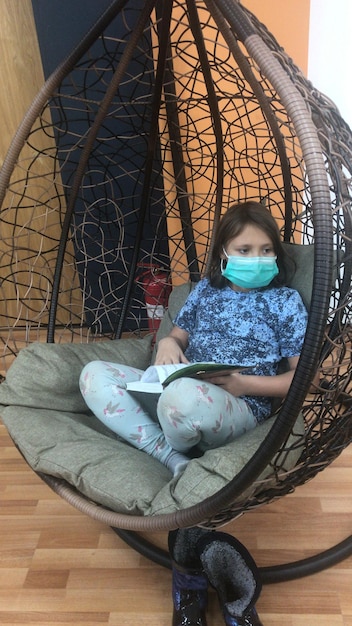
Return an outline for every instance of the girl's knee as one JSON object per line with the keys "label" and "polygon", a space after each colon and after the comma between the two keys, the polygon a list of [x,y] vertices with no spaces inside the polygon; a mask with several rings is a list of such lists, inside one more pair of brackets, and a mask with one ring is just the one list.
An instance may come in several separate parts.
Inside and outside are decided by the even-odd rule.
{"label": "girl's knee", "polygon": [[168,412],[176,407],[182,415],[194,418],[197,416],[213,415],[215,409],[222,413],[226,411],[227,399],[227,394],[219,387],[202,380],[184,377],[174,381],[165,388],[160,398],[158,408],[158,414]]}
{"label": "girl's knee", "polygon": [[103,361],[95,360],[85,365],[81,373],[79,381],[80,390],[84,397],[92,393],[100,393],[104,389],[115,387],[125,388],[124,373],[117,365]]}
{"label": "girl's knee", "polygon": [[160,398],[158,407],[162,411],[169,410],[170,408],[177,407],[184,414],[192,414],[195,408],[199,403],[199,390],[197,389],[198,383],[195,379],[187,378],[181,378],[172,382],[164,389]]}
{"label": "girl's knee", "polygon": [[158,417],[161,425],[171,445],[176,449],[183,451],[187,448],[178,446],[200,445],[203,450],[218,447],[236,438],[256,425],[256,420],[251,411],[243,399],[230,396],[227,392],[217,386],[198,380],[184,378],[173,382],[163,391],[158,404]]}
{"label": "girl's knee", "polygon": [[100,361],[91,361],[84,366],[81,372],[79,379],[79,386],[81,391],[85,396],[88,391],[91,382],[94,378],[99,369],[100,365]]}

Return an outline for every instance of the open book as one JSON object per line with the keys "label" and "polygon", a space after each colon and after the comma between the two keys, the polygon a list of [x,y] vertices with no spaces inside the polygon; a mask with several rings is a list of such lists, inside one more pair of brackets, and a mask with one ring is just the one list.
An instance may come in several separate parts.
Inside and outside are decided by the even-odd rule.
{"label": "open book", "polygon": [[153,365],[147,368],[139,381],[129,382],[126,386],[127,390],[132,391],[152,393],[161,393],[166,386],[173,381],[181,377],[204,378],[216,375],[227,375],[236,370],[240,370],[245,369],[241,366],[211,362],[201,362],[199,363],[191,363],[187,364],[183,363],[159,365]]}

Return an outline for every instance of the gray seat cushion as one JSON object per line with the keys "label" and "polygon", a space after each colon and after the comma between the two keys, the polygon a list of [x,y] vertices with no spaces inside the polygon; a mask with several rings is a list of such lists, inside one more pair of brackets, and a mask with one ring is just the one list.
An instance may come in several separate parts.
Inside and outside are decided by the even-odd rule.
{"label": "gray seat cushion", "polygon": [[[127,363],[144,368],[151,362],[151,336],[142,339],[124,339],[84,345],[74,344],[59,345],[35,343],[21,351],[9,370],[6,381],[0,385],[0,412],[12,438],[34,470],[65,479],[87,497],[117,512],[129,514],[151,515],[171,512],[195,504],[212,495],[227,484],[253,455],[271,427],[274,417],[237,440],[221,448],[207,452],[203,457],[192,460],[179,479],[174,479],[168,470],[155,459],[123,442],[113,433],[102,425],[88,410],[81,396],[78,385],[79,374],[84,364],[95,358]],[[300,451],[295,448],[286,459],[287,470],[297,462]],[[297,433],[303,433],[303,423],[301,418],[296,425]],[[172,300],[179,302],[177,288]],[[181,287],[180,291],[183,297],[188,288]]]}

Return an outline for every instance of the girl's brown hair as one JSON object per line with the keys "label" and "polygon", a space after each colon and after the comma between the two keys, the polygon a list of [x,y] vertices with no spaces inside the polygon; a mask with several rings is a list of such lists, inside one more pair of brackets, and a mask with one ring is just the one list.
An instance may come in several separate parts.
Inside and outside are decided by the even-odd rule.
{"label": "girl's brown hair", "polygon": [[231,205],[221,219],[218,226],[211,255],[209,266],[206,275],[213,287],[223,288],[229,284],[228,280],[222,276],[220,266],[223,249],[226,249],[228,242],[239,235],[247,225],[255,225],[264,231],[268,236],[272,242],[278,265],[279,273],[270,284],[269,286],[277,286],[287,284],[288,279],[294,272],[295,267],[293,261],[286,254],[282,245],[279,228],[275,220],[271,214],[260,202],[251,201],[247,201],[242,203]]}

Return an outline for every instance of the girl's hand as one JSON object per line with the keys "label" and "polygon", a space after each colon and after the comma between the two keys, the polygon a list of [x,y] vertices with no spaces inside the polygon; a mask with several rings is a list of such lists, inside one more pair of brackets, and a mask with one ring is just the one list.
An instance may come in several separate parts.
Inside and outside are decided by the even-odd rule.
{"label": "girl's hand", "polygon": [[248,383],[250,378],[257,378],[257,377],[245,375],[245,376],[238,372],[234,372],[227,375],[222,376],[218,375],[210,376],[206,378],[207,382],[214,384],[221,387],[226,391],[234,396],[238,397],[244,395],[249,395],[246,388],[246,383]]}
{"label": "girl's hand", "polygon": [[159,341],[155,362],[156,365],[175,363],[189,363],[188,359],[184,356],[184,351],[188,344],[188,333],[175,326],[169,335]]}
{"label": "girl's hand", "polygon": [[247,374],[243,374],[239,372],[235,372],[225,376],[219,376],[207,377],[207,381],[220,386],[225,390],[236,397],[245,395],[250,396],[279,397],[285,397],[291,384],[298,361],[299,357],[290,357],[288,360],[289,370],[284,373],[272,376],[264,376]]}

